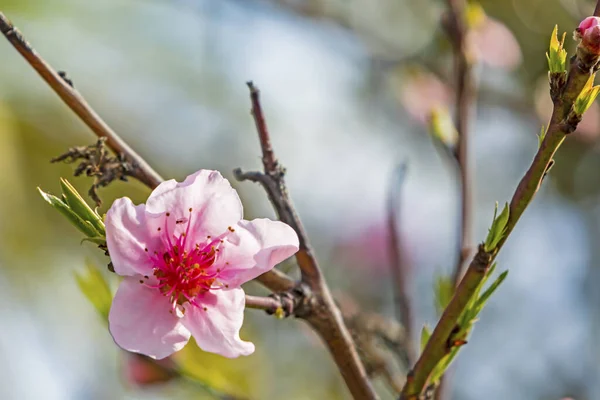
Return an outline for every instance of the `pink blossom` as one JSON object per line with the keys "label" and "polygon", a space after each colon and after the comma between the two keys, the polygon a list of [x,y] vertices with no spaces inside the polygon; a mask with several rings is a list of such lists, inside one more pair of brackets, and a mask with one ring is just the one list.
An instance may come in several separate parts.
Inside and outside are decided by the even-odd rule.
{"label": "pink blossom", "polygon": [[575,32],[575,36],[577,39],[581,39],[581,45],[590,52],[594,54],[600,54],[600,17],[591,16],[586,18],[582,21],[578,27]]}
{"label": "pink blossom", "polygon": [[124,277],[115,296],[109,315],[110,331],[115,342],[125,350],[146,355],[155,359],[162,359],[183,348],[192,335],[202,350],[232,358],[253,353],[255,345],[240,339],[239,333],[243,322],[245,294],[240,285],[262,274],[298,251],[298,238],[293,229],[284,223],[262,219],[250,221],[242,220],[243,208],[237,193],[218,171],[200,170],[179,183],[174,180],[163,182],[151,194],[146,203],[135,206],[128,197],[115,200],[105,219],[108,249],[116,273]]}
{"label": "pink blossom", "polygon": [[450,104],[453,91],[434,74],[417,68],[411,68],[399,77],[395,77],[393,84],[397,87],[397,91],[400,101],[410,115],[418,121],[425,124],[433,110],[437,108],[447,108]]}
{"label": "pink blossom", "polygon": [[472,47],[478,60],[483,63],[492,67],[511,70],[519,66],[522,60],[522,56],[520,46],[512,32],[501,22],[489,17],[485,16],[481,23],[471,31],[468,38],[471,42]]}

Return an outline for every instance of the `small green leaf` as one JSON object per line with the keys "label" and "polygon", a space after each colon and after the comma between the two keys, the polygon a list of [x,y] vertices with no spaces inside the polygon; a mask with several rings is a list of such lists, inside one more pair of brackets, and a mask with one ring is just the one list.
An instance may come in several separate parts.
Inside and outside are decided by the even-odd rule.
{"label": "small green leaf", "polygon": [[596,74],[592,74],[586,83],[586,84],[577,98],[573,106],[573,110],[576,114],[580,116],[584,114],[589,108],[593,103],[597,97],[600,91],[600,86],[593,86],[595,75]]}
{"label": "small green leaf", "polygon": [[561,41],[558,40],[558,27],[556,24],[551,35],[550,45],[549,50],[546,54],[547,59],[550,73],[559,73],[566,72],[566,61],[567,53],[564,47],[564,42],[566,35],[566,31],[563,35]]}
{"label": "small green leaf", "polygon": [[444,108],[434,108],[431,112],[429,122],[430,131],[434,138],[438,140],[446,146],[449,147],[454,147],[458,140],[458,132],[455,127],[454,123],[448,109]]}
{"label": "small green leaf", "polygon": [[87,237],[82,239],[81,242],[81,243],[86,242],[90,242],[99,245],[106,245],[106,238],[103,236],[99,236],[97,237]]}
{"label": "small green leaf", "polygon": [[85,221],[81,218],[61,199],[53,195],[43,192],[39,187],[37,188],[41,195],[48,203],[62,214],[78,229],[88,237],[95,237],[102,236],[94,227],[89,221]]}
{"label": "small green leaf", "polygon": [[435,284],[435,293],[436,307],[438,314],[441,314],[446,307],[449,303],[454,293],[454,285],[450,277],[440,275],[436,277]]}
{"label": "small green leaf", "polygon": [[107,320],[113,296],[108,283],[97,267],[89,261],[87,261],[85,271],[81,273],[75,273],[75,279],[81,291],[103,318]]}
{"label": "small green leaf", "polygon": [[545,137],[546,131],[543,125],[542,124],[541,130],[539,135],[537,135],[538,137],[538,148],[540,148]]}
{"label": "small green leaf", "polygon": [[453,348],[450,353],[443,357],[436,366],[433,370],[430,376],[430,384],[437,384],[443,375],[449,367],[458,352],[458,348]]}
{"label": "small green leaf", "polygon": [[481,311],[490,297],[495,291],[502,283],[508,275],[508,269],[502,273],[498,277],[485,291],[478,299],[474,307],[476,311],[476,316]]}
{"label": "small green leaf", "polygon": [[62,189],[65,202],[71,209],[75,213],[82,219],[90,222],[97,231],[103,236],[105,236],[105,228],[101,218],[85,201],[81,195],[77,191],[65,178],[60,178],[60,184]]}
{"label": "small green leaf", "polygon": [[497,203],[494,214],[494,219],[490,228],[486,239],[484,245],[484,249],[486,252],[490,252],[494,250],[497,246],[504,236],[506,232],[509,215],[509,207],[507,202],[501,213],[496,218],[497,212]]}
{"label": "small green leaf", "polygon": [[428,326],[424,325],[421,332],[420,343],[420,349],[422,353],[429,340],[431,336],[431,331],[430,331]]}
{"label": "small green leaf", "polygon": [[465,12],[465,17],[467,24],[468,28],[475,30],[479,28],[486,22],[487,16],[482,6],[478,2],[470,1],[467,5]]}

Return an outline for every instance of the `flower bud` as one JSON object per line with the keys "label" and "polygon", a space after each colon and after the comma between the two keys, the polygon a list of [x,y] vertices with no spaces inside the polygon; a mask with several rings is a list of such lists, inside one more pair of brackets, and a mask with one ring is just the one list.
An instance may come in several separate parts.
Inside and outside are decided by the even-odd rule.
{"label": "flower bud", "polygon": [[165,383],[178,376],[173,369],[175,365],[173,361],[169,358],[158,360],[154,360],[140,354],[126,353],[124,363],[124,371],[125,378],[130,385],[141,386],[146,386],[156,384]]}
{"label": "flower bud", "polygon": [[587,50],[590,54],[600,55],[600,17],[591,16],[584,19],[574,33],[574,38],[581,40],[580,46]]}

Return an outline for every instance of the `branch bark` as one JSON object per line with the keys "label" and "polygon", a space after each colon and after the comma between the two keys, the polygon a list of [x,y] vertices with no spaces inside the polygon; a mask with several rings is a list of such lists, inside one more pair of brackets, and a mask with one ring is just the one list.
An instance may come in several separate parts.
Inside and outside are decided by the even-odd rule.
{"label": "branch bark", "polygon": [[[408,376],[400,398],[402,400],[416,400],[426,387],[431,372],[450,349],[448,343],[459,317],[481,281],[485,276],[491,265],[523,213],[537,192],[553,160],[554,155],[568,134],[574,131],[580,119],[574,113],[572,109],[574,101],[581,92],[588,79],[597,69],[598,57],[584,57],[578,50],[578,56],[572,60],[566,82],[560,86],[559,95],[553,95],[554,105],[552,116],[543,140],[529,168],[515,190],[509,206],[510,212],[505,235],[493,251],[487,253],[482,244],[471,262],[454,295],[440,319],[419,359]],[[551,75],[551,88],[557,87]]]}
{"label": "branch bark", "polygon": [[300,245],[296,258],[301,274],[301,281],[296,289],[304,293],[304,299],[294,314],[307,321],[323,339],[334,359],[354,399],[377,399],[377,396],[369,381],[364,367],[358,355],[350,333],[344,322],[341,314],[335,303],[310,246],[307,235],[293,206],[284,181],[285,170],[278,162],[273,152],[268,131],[259,97],[259,92],[252,82],[248,82],[252,106],[252,114],[255,120],[261,147],[264,172],[249,172],[245,173],[238,169],[233,172],[239,181],[248,180],[260,183],[265,190],[280,220],[291,226],[298,234]]}

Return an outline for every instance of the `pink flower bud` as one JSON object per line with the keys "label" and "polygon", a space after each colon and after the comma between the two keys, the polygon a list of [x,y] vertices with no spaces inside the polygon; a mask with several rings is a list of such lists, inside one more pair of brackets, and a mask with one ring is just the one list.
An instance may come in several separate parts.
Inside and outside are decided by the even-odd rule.
{"label": "pink flower bud", "polygon": [[575,33],[575,39],[581,39],[581,46],[583,47],[591,53],[600,55],[600,17],[591,16],[584,19],[576,30]]}
{"label": "pink flower bud", "polygon": [[124,374],[126,379],[130,384],[138,386],[145,386],[155,384],[164,383],[176,377],[177,374],[173,372],[175,364],[169,357],[161,360],[154,360],[140,354],[126,353],[124,363]]}

